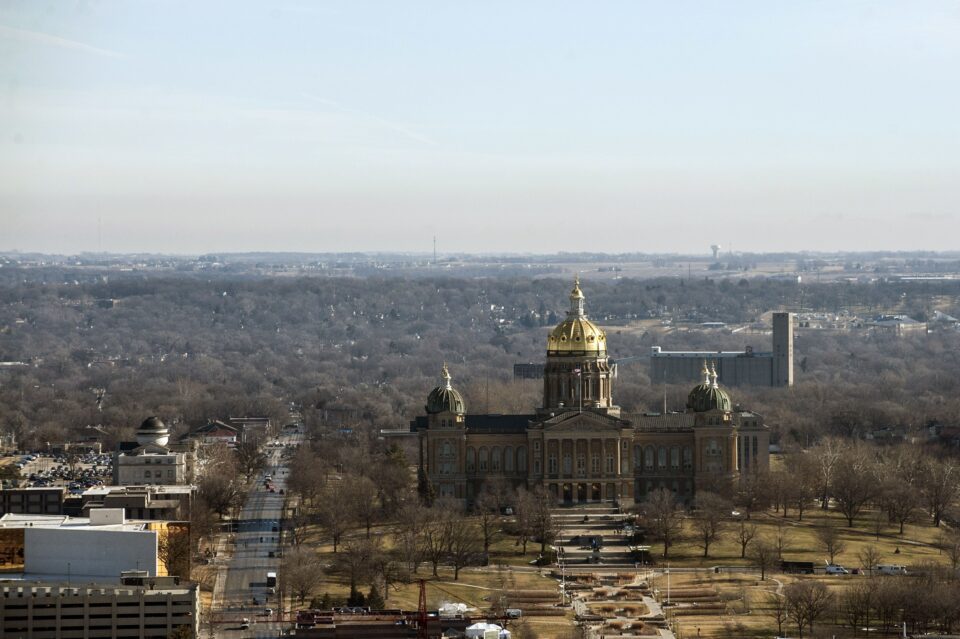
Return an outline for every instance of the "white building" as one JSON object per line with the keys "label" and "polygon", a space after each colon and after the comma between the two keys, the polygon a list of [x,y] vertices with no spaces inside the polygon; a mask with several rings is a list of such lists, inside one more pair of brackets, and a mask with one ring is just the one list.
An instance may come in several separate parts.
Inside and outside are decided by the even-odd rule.
{"label": "white building", "polygon": [[123,445],[114,455],[113,474],[113,483],[117,485],[142,485],[157,484],[176,485],[188,483],[191,479],[192,460],[190,452],[175,452],[168,447],[169,431],[164,423],[158,417],[149,417],[141,425],[136,434],[136,444]]}
{"label": "white building", "polygon": [[90,518],[75,518],[67,516],[27,515],[6,514],[0,520],[0,572],[21,574],[24,578],[46,580],[50,579],[117,580],[122,571],[135,570],[145,571],[151,576],[156,576],[160,567],[158,555],[159,522],[125,521],[122,509],[104,509],[92,509]]}

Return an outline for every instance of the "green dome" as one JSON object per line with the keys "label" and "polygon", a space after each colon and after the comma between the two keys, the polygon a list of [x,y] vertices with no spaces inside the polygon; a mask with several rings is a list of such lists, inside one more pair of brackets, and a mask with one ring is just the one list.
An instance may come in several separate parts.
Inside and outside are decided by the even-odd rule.
{"label": "green dome", "polygon": [[451,377],[445,364],[442,370],[442,376],[443,380],[441,384],[432,390],[428,396],[425,409],[428,414],[433,414],[449,412],[461,415],[465,413],[465,403],[460,393],[451,386]]}
{"label": "green dome", "polygon": [[715,370],[709,371],[704,363],[703,373],[705,377],[703,382],[694,387],[689,393],[686,407],[689,412],[705,412],[715,410],[728,411],[732,410],[732,403],[728,393],[717,385],[717,375]]}

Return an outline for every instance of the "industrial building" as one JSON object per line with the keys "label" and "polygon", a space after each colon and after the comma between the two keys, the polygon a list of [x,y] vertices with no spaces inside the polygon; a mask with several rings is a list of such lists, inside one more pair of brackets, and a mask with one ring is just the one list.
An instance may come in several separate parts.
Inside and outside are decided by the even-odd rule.
{"label": "industrial building", "polygon": [[793,315],[787,312],[773,313],[772,351],[759,353],[748,347],[742,351],[664,351],[658,346],[652,347],[650,362],[650,380],[655,383],[683,383],[697,380],[701,375],[702,366],[705,361],[715,362],[719,382],[727,386],[741,386],[745,385],[782,387],[793,386]]}
{"label": "industrial building", "polygon": [[89,639],[129,639],[166,638],[186,627],[189,638],[198,635],[199,599],[196,585],[180,585],[177,578],[133,576],[122,576],[120,584],[80,584],[66,580],[53,583],[42,583],[13,580],[0,580],[0,636],[9,639],[58,639],[70,637]]}

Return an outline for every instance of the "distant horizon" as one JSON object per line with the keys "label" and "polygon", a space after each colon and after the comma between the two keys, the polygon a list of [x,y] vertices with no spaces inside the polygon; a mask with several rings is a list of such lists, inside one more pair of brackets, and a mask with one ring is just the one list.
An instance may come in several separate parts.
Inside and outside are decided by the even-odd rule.
{"label": "distant horizon", "polygon": [[[10,250],[0,249],[0,256],[87,257],[164,257],[188,259],[206,257],[231,257],[263,255],[312,257],[319,256],[339,257],[350,256],[386,256],[432,258],[434,253],[427,251],[370,250],[342,251],[284,251],[262,250],[230,251],[208,251],[192,253],[180,253],[145,251],[113,252],[83,251],[62,253],[14,249]],[[558,258],[568,256],[572,259],[605,258],[632,258],[645,259],[672,258],[696,260],[715,260],[710,253],[669,253],[581,251],[558,251],[550,253],[524,252],[479,252],[460,251],[447,253],[437,252],[437,260],[461,257],[518,258],[522,257],[537,258]],[[917,256],[941,258],[960,258],[960,250],[942,251],[920,249],[916,250],[815,251],[811,250],[791,251],[735,252],[731,253],[722,251],[715,261],[737,257],[822,257],[831,258],[864,256],[905,257]]]}

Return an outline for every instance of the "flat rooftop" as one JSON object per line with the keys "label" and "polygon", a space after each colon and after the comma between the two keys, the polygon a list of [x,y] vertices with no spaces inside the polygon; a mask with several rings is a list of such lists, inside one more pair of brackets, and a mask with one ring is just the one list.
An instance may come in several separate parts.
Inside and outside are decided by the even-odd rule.
{"label": "flat rooftop", "polygon": [[65,515],[48,515],[14,514],[7,513],[0,518],[0,528],[12,529],[23,528],[49,528],[79,530],[149,532],[147,527],[150,522],[143,520],[128,520],[121,523],[92,524],[90,518],[82,517],[73,517]]}

